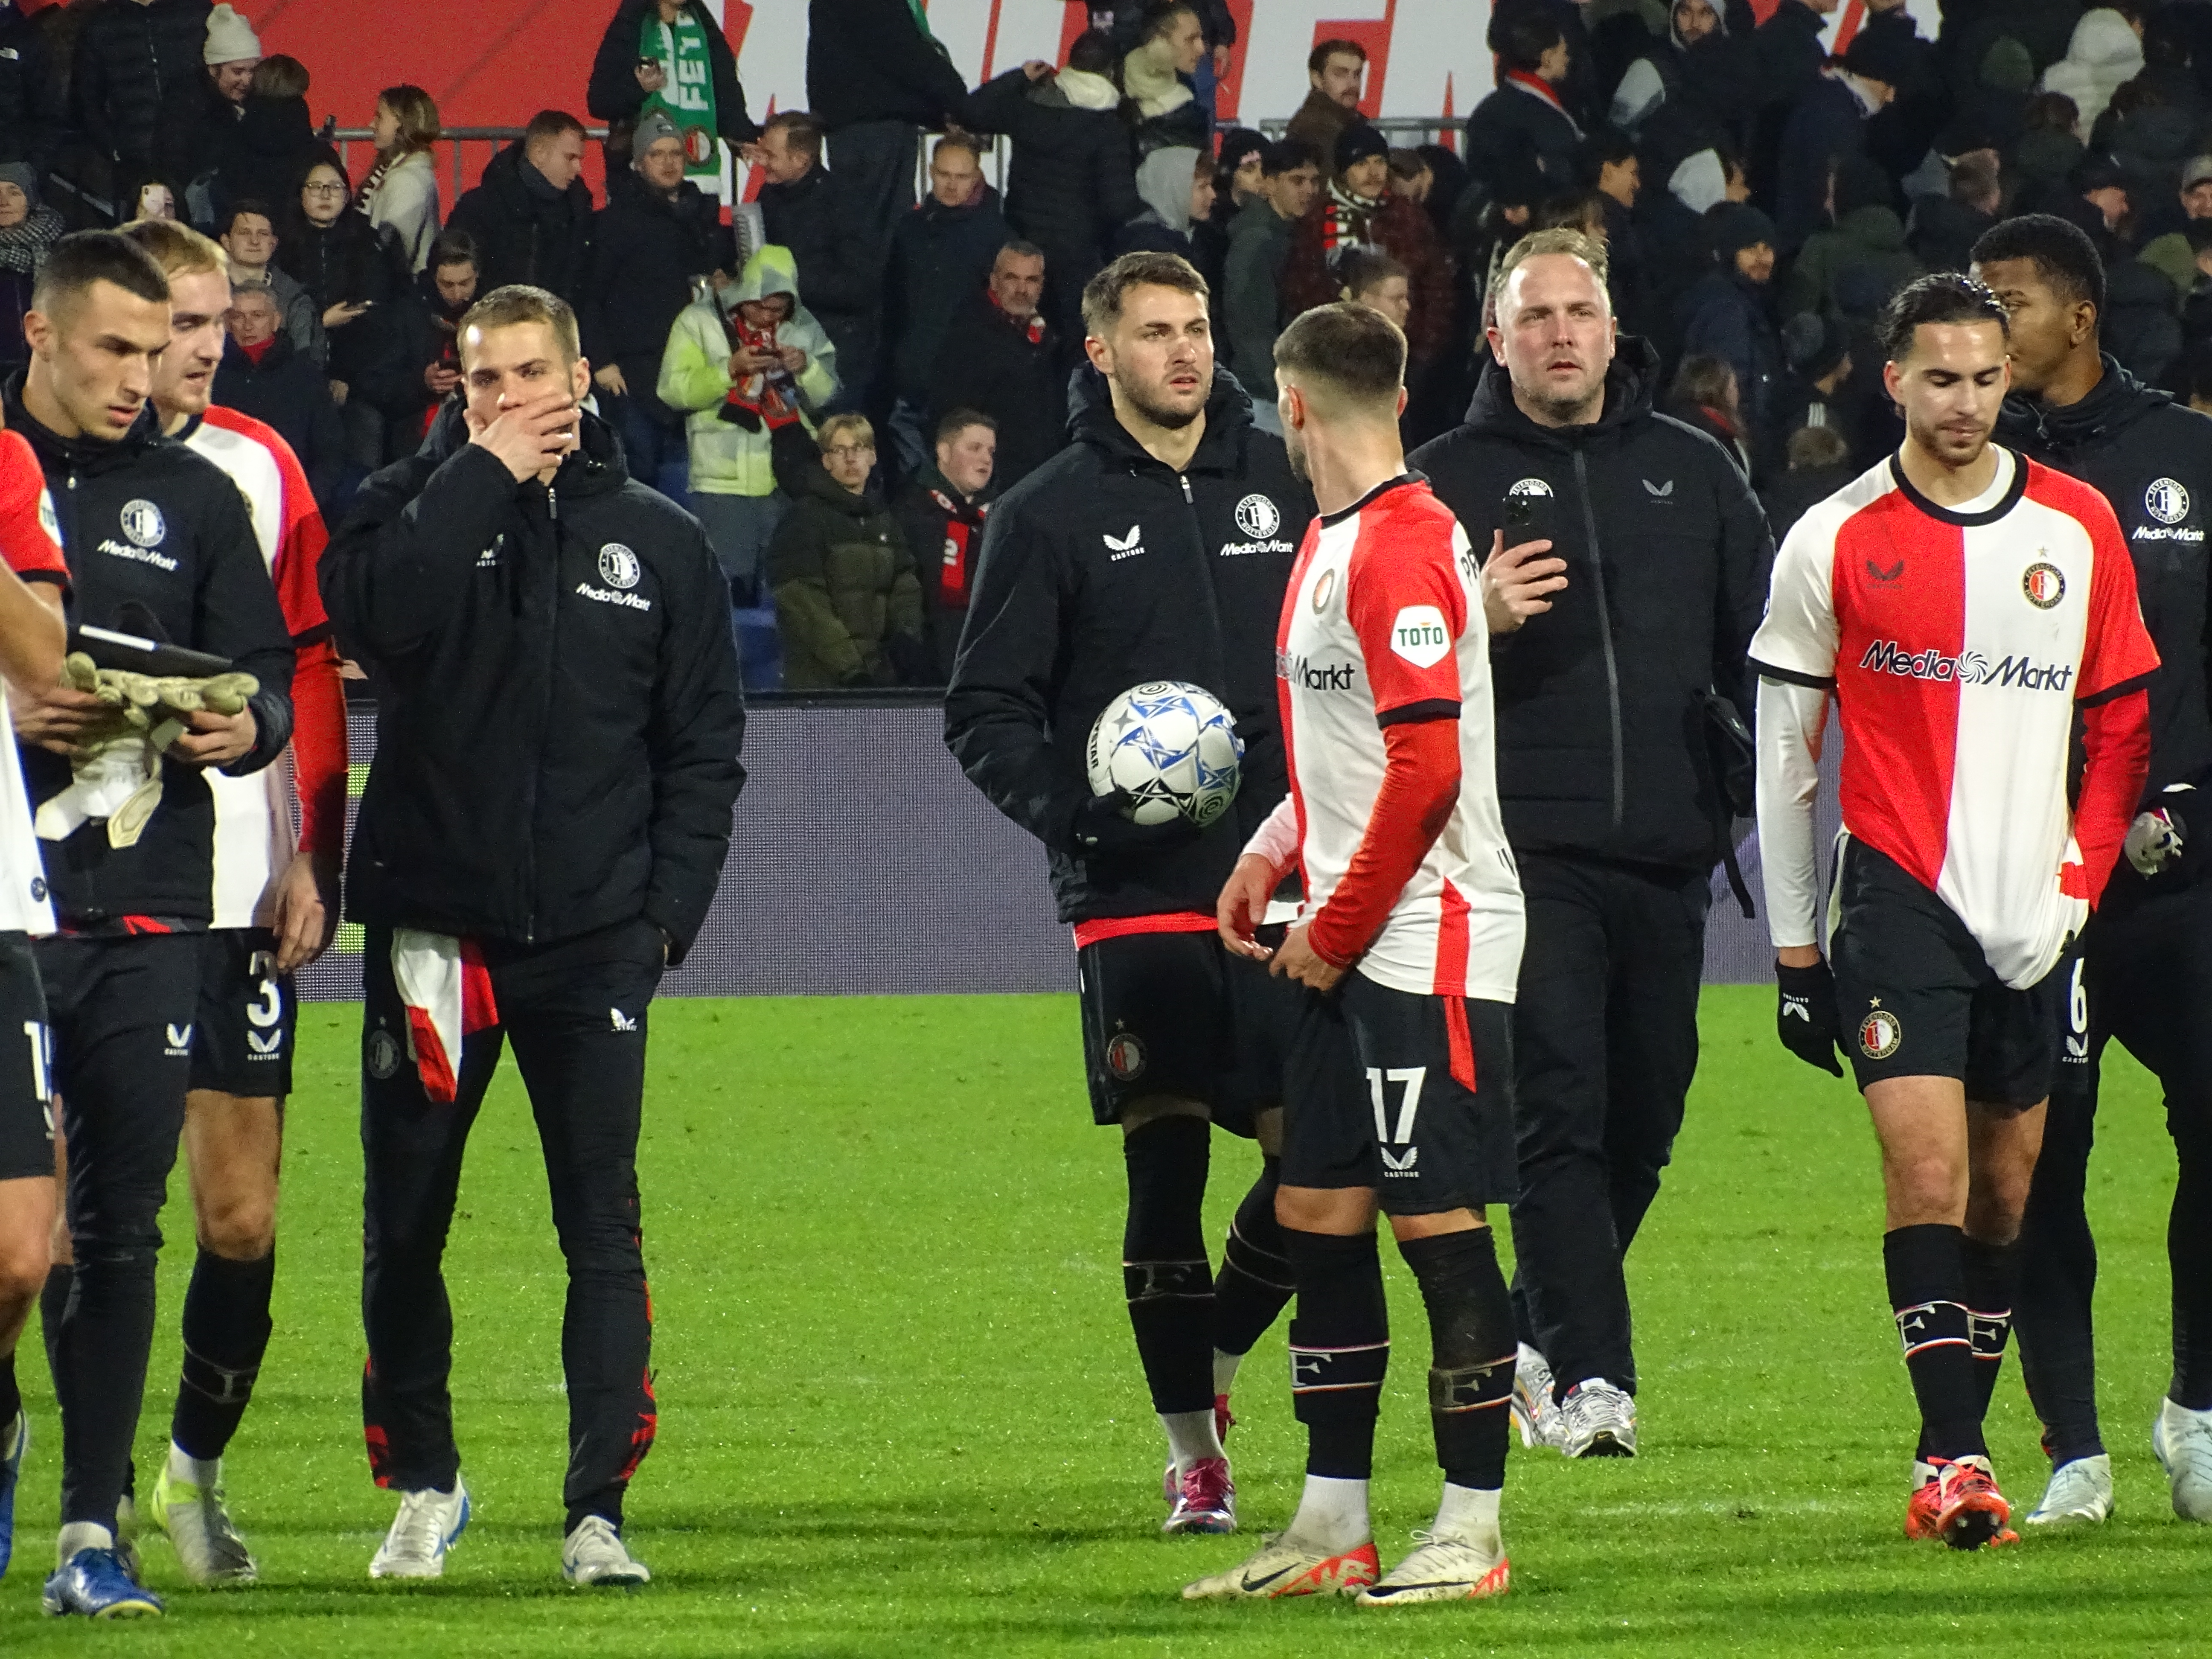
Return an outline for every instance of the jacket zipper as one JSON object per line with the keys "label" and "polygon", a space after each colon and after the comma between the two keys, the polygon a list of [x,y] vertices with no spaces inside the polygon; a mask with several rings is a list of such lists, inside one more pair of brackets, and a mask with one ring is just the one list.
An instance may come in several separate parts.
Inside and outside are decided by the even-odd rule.
{"label": "jacket zipper", "polygon": [[1207,669],[1224,699],[1231,693],[1224,648],[1224,629],[1213,574],[1214,561],[1207,555],[1206,531],[1202,519],[1196,510],[1194,495],[1187,473],[1176,473],[1197,544],[1199,556],[1199,591],[1205,611],[1207,630]]}
{"label": "jacket zipper", "polygon": [[557,655],[555,636],[562,608],[560,557],[561,537],[556,488],[551,481],[545,485],[549,522],[552,543],[551,590],[542,682],[544,688],[536,755],[530,768],[525,793],[526,823],[524,858],[527,893],[525,944],[535,944],[539,893],[536,865],[536,800],[553,695],[552,665]]}
{"label": "jacket zipper", "polygon": [[1625,817],[1625,760],[1619,672],[1602,565],[1602,555],[1592,506],[1584,449],[1577,444],[1571,452],[1590,557],[1593,585],[1607,680],[1610,726],[1612,776],[1611,826],[1616,834],[1622,829]]}

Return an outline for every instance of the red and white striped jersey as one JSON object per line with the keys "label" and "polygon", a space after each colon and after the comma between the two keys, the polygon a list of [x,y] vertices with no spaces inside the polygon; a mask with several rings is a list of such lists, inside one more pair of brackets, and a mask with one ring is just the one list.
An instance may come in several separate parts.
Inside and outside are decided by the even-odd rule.
{"label": "red and white striped jersey", "polygon": [[[303,470],[289,446],[271,427],[234,410],[211,405],[183,436],[183,442],[223,469],[240,490],[294,640],[302,644],[326,636],[330,627],[319,595],[316,567],[328,536]],[[213,768],[204,773],[216,808],[213,847],[213,928],[269,925],[266,898],[271,880],[290,860],[295,844],[291,801],[301,763],[298,741],[279,763],[246,777],[231,777]]]}
{"label": "red and white striped jersey", "polygon": [[[1409,993],[1514,1000],[1524,929],[1522,901],[1498,802],[1488,636],[1479,592],[1479,569],[1464,530],[1419,476],[1403,475],[1345,511],[1310,525],[1291,581],[1278,638],[1279,690],[1306,896],[1303,918],[1310,921],[1340,890],[1370,829],[1386,769],[1385,726],[1456,714],[1462,785],[1448,820],[1357,963],[1358,970],[1383,986]],[[1375,835],[1414,836],[1413,823],[1375,823]]]}
{"label": "red and white striped jersey", "polygon": [[[1845,830],[1888,856],[1948,903],[1981,945],[1992,971],[2023,988],[2047,974],[2083,922],[2110,856],[2094,877],[2085,872],[2083,848],[2118,849],[2135,806],[2132,791],[2100,793],[2094,811],[2086,784],[2078,823],[2068,808],[2069,746],[2077,713],[2139,689],[2159,663],[2138,608],[2133,566],[2109,505],[2094,488],[1999,448],[1996,479],[1981,498],[1954,509],[1936,505],[1912,487],[1893,456],[1809,511],[1787,537],[1776,559],[1767,614],[1750,647],[1756,672],[1772,681],[1834,690],[1843,730],[1841,808]],[[1770,917],[1778,944],[1811,942],[1814,906],[1808,843],[1802,860],[1767,858]],[[1763,799],[1762,847],[1770,842]]]}

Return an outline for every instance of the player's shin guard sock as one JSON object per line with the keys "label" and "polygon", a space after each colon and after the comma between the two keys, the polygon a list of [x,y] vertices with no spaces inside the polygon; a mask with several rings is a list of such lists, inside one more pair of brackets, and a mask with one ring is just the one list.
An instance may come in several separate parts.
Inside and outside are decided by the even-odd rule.
{"label": "player's shin guard sock", "polygon": [[1992,1400],[2011,1329],[2014,1300],[2019,1285],[2020,1252],[2017,1243],[1997,1245],[1965,1236],[1961,1243],[1969,1322],[1969,1336],[1978,1386],[1978,1414],[1985,1417]]}
{"label": "player's shin guard sock", "polygon": [[[8,1353],[0,1356],[0,1439],[11,1433],[15,1419],[21,1409],[21,1402],[15,1369],[15,1353],[12,1348]],[[0,1457],[5,1457],[6,1448],[0,1445]]]}
{"label": "player's shin guard sock", "polygon": [[228,1260],[203,1249],[198,1252],[185,1300],[182,1320],[184,1360],[173,1418],[172,1441],[189,1458],[210,1463],[222,1457],[246,1409],[271,1331],[270,1306],[275,1255],[251,1261]]}
{"label": "player's shin guard sock", "polygon": [[1299,1289],[1289,1335],[1295,1415],[1309,1431],[1308,1474],[1332,1479],[1364,1480],[1370,1475],[1375,1429],[1389,1349],[1387,1308],[1376,1239],[1371,1232],[1348,1237],[1286,1230],[1283,1231]]}
{"label": "player's shin guard sock", "polygon": [[58,1398],[67,1397],[59,1340],[63,1322],[74,1283],[74,1264],[51,1265],[40,1297],[40,1313],[42,1338]]}
{"label": "player's shin guard sock", "polygon": [[1207,1171],[1210,1125],[1203,1119],[1173,1115],[1155,1120],[1124,1138],[1129,1199],[1123,1251],[1125,1291],[1133,1331],[1156,1412],[1163,1417],[1211,1411],[1214,1297],[1203,1231],[1202,1204]]}
{"label": "player's shin guard sock", "polygon": [[1280,1314],[1294,1291],[1291,1265],[1273,1206],[1279,1182],[1280,1159],[1263,1158],[1262,1172],[1245,1196],[1233,1218],[1224,1246],[1222,1267],[1215,1281],[1215,1306],[1213,1382],[1216,1395],[1227,1394],[1240,1361]]}
{"label": "player's shin guard sock", "polygon": [[2167,1241],[2172,1276],[2173,1372],[2167,1396],[2177,1405],[2191,1411],[2212,1410],[2212,1133],[2197,1129],[2175,1136],[2180,1170],[2170,1214]]}
{"label": "player's shin guard sock", "polygon": [[1884,1237],[1884,1261],[1890,1297],[1922,1422],[1920,1455],[1928,1458],[1954,1459],[1987,1454],[1981,1427],[1980,1396],[1971,1346],[1961,1228],[1940,1224],[1918,1224],[1892,1230]]}
{"label": "player's shin guard sock", "polygon": [[1493,1234],[1487,1227],[1401,1241],[1399,1248],[1420,1286],[1431,1334],[1432,1358],[1429,1378],[1430,1403],[1437,1460],[1450,1486],[1495,1493],[1502,1486],[1510,1429],[1510,1409],[1516,1352],[1510,1297],[1497,1261]]}

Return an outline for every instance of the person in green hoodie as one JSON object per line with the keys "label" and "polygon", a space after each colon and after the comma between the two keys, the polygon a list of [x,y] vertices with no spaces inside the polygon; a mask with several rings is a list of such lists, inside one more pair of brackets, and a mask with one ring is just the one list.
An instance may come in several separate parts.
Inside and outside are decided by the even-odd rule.
{"label": "person in green hoodie", "polygon": [[736,602],[750,603],[758,590],[767,548],[788,502],[777,488],[776,444],[813,432],[813,415],[839,390],[835,346],[800,302],[795,262],[787,248],[769,244],[748,258],[736,282],[706,293],[679,313],[670,331],[655,389],[659,400],[686,416],[691,507],[708,532]]}
{"label": "person in green hoodie", "polygon": [[896,517],[867,483],[876,459],[874,428],[864,416],[841,413],[824,421],[817,434],[822,468],[800,471],[794,479],[797,498],[777,527],[768,552],[768,568],[784,651],[784,686],[793,690],[928,684],[933,677],[922,634],[921,595],[915,562]]}

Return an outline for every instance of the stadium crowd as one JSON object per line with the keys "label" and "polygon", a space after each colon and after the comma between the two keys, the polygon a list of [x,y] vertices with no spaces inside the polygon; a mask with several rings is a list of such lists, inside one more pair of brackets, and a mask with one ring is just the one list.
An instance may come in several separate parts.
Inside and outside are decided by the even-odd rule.
{"label": "stadium crowd", "polygon": [[[811,0],[805,107],[754,121],[727,43],[699,0],[621,0],[582,90],[586,118],[606,124],[605,201],[586,186],[585,119],[548,108],[449,206],[432,162],[440,114],[421,88],[391,87],[373,110],[374,158],[357,177],[308,112],[308,67],[263,49],[246,16],[207,0],[78,0],[30,15],[0,12],[0,361],[21,366],[22,310],[43,253],[91,201],[188,222],[222,240],[243,280],[221,372],[222,401],[270,422],[292,443],[333,520],[371,470],[412,451],[456,383],[453,325],[477,293],[528,280],[575,304],[600,401],[638,474],[701,514],[729,580],[753,686],[941,685],[968,595],[974,537],[995,499],[1065,443],[1071,375],[1083,365],[1082,286],[1120,252],[1177,252],[1206,275],[1220,358],[1273,424],[1272,342],[1297,313],[1349,296],[1391,314],[1411,341],[1409,444],[1458,424],[1489,351],[1480,337],[1497,263],[1528,230],[1573,226],[1606,244],[1615,313],[1656,350],[1660,406],[1720,440],[1761,494],[1777,532],[1899,437],[1870,331],[1881,303],[1913,275],[1965,268],[1976,236],[2008,216],[2048,211],[2089,233],[2112,272],[2105,345],[2138,380],[2212,407],[2212,7],[2190,0],[1953,4],[1932,41],[1899,0],[1874,0],[1841,58],[1827,58],[1819,33],[1841,0],[1784,0],[1760,23],[1747,0],[1504,0],[1489,21],[1501,80],[1445,143],[1395,146],[1362,117],[1367,56],[1355,40],[1323,40],[1310,55],[1310,90],[1279,138],[1216,123],[1213,94],[1239,46],[1221,0],[1100,0],[1059,66],[1036,61],[966,87],[918,10],[893,0]],[[722,210],[719,139],[749,167],[754,199]],[[824,436],[833,414],[845,447],[872,465],[838,466]]]}

